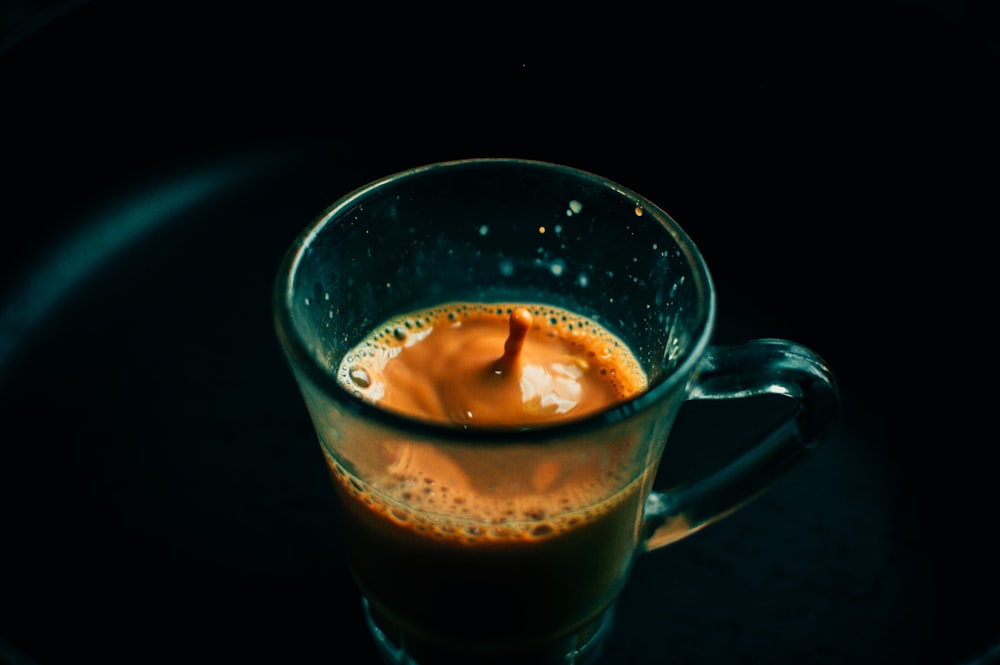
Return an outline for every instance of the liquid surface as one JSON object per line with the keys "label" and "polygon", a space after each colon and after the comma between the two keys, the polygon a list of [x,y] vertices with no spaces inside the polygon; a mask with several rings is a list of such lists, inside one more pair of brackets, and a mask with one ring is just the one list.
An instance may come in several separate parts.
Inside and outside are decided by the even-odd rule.
{"label": "liquid surface", "polygon": [[422,419],[474,427],[523,426],[584,416],[637,395],[646,388],[647,378],[625,343],[594,321],[563,309],[539,305],[457,303],[400,316],[380,326],[342,359],[337,379],[345,388],[373,404]]}

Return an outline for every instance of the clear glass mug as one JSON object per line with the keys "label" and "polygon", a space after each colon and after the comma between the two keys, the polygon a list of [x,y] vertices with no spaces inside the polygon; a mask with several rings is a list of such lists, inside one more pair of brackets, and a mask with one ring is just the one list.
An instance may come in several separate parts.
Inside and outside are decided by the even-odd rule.
{"label": "clear glass mug", "polygon": [[[472,159],[422,166],[385,177],[344,196],[310,224],[289,248],[276,279],[273,305],[278,338],[302,394],[339,497],[350,563],[371,633],[387,664],[487,663],[560,664],[596,662],[613,623],[613,609],[636,556],[679,540],[741,507],[806,456],[832,426],[840,405],[836,382],[825,362],[808,348],[786,340],[760,339],[726,347],[711,344],[717,306],[709,271],[698,249],[673,219],[646,198],[600,176],[560,165],[517,159]],[[636,397],[579,420],[523,430],[468,429],[401,416],[365,402],[341,386],[334,378],[342,358],[375,326],[396,315],[452,301],[546,303],[598,320],[630,346],[649,378],[648,389]],[[680,405],[687,400],[741,399],[764,394],[786,395],[793,407],[778,425],[707,475],[678,483],[666,491],[652,489],[658,470],[672,464],[669,435]],[[425,511],[381,490],[386,469],[421,451],[451,460],[481,502],[514,505],[533,500],[545,508],[507,518],[471,516],[456,502]],[[556,494],[577,491],[554,482],[538,483],[553,467],[581,473],[610,466],[616,481],[582,504],[557,500]]]}

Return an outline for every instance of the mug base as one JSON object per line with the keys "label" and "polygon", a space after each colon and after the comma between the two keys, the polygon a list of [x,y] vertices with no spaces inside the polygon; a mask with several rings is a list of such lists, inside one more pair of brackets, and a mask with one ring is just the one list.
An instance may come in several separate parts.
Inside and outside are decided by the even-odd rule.
{"label": "mug base", "polygon": [[[491,659],[476,658],[478,663],[517,663],[521,665],[597,665],[614,622],[614,603],[597,618],[575,634],[555,645],[530,654],[522,653],[510,653],[496,656]],[[367,599],[361,598],[366,623],[375,643],[384,665],[442,665],[446,663],[468,663],[467,655],[457,654],[444,654],[429,656],[423,660],[418,660],[408,649],[405,637],[401,635],[398,640],[389,639],[387,633],[374,617]]]}

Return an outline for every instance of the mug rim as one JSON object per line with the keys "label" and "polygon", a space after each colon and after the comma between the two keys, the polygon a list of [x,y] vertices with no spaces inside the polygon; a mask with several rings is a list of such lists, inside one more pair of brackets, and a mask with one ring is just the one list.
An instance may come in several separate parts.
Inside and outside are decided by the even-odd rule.
{"label": "mug rim", "polygon": [[[608,178],[580,168],[534,159],[510,157],[476,157],[433,162],[400,170],[370,181],[339,197],[300,231],[282,258],[272,291],[272,303],[274,324],[286,357],[314,385],[338,404],[358,417],[398,430],[439,440],[466,441],[490,441],[516,439],[520,442],[547,439],[597,430],[628,419],[650,408],[675,390],[680,382],[692,377],[714,331],[716,312],[715,288],[707,265],[699,249],[680,225],[667,213],[647,198]],[[653,215],[675,239],[692,271],[703,306],[699,326],[692,343],[676,366],[638,395],[577,418],[530,425],[472,427],[416,417],[376,406],[345,390],[331,373],[325,370],[309,351],[292,318],[294,276],[313,239],[338,217],[339,212],[366,198],[391,183],[420,176],[430,171],[498,164],[509,166],[524,166],[549,171],[557,171],[594,182],[642,205],[644,212]]]}

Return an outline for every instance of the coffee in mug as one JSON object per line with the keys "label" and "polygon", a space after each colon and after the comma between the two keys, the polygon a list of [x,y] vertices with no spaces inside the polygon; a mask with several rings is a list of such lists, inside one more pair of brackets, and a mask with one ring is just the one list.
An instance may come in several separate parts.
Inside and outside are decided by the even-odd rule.
{"label": "coffee in mug", "polygon": [[[732,346],[714,346],[715,292],[704,258],[676,222],[647,199],[603,177],[561,165],[518,159],[473,159],[424,166],[387,176],[341,198],[303,231],[285,257],[274,291],[276,329],[327,461],[342,514],[349,559],[371,634],[387,664],[510,663],[546,665],[596,662],[613,623],[614,607],[636,557],[688,536],[744,505],[814,449],[835,419],[839,399],[834,377],[820,356],[798,343],[776,339],[752,340]],[[666,442],[680,406],[691,399],[739,399],[762,394],[783,394],[796,406],[785,419],[714,473],[664,491],[653,489],[657,471],[673,459]]]}

